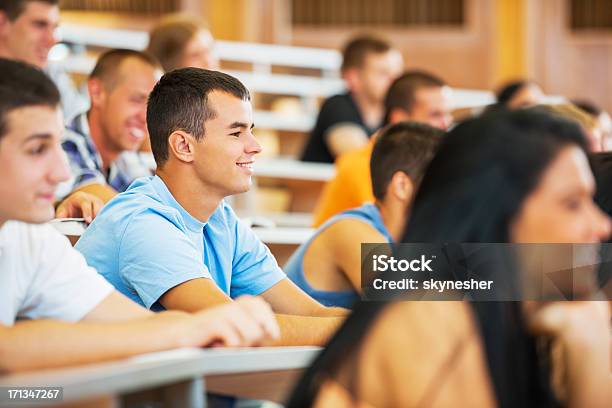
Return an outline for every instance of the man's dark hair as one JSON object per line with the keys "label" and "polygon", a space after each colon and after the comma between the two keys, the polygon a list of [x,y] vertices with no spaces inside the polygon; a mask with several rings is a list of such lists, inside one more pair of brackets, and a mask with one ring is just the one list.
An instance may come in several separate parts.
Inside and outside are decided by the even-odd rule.
{"label": "man's dark hair", "polygon": [[115,86],[117,78],[117,73],[120,68],[122,62],[130,58],[134,58],[154,68],[159,68],[161,71],[161,66],[157,60],[151,55],[145,52],[135,50],[121,49],[112,49],[102,54],[98,59],[95,66],[90,74],[89,79],[100,79],[105,85],[107,89],[111,89]]}
{"label": "man's dark hair", "polygon": [[391,48],[389,43],[381,39],[370,36],[362,36],[354,39],[347,43],[343,51],[343,60],[341,70],[343,72],[351,68],[361,68],[364,64],[366,55],[370,53],[379,54],[388,52]]}
{"label": "man's dark hair", "polygon": [[58,107],[60,103],[60,95],[58,89],[52,81],[44,72],[33,66],[26,63],[8,59],[0,58],[0,140],[8,132],[7,115],[13,110],[25,107],[34,106],[47,106],[53,108]]}
{"label": "man's dark hair", "polygon": [[215,91],[225,92],[245,101],[250,101],[250,93],[239,80],[225,73],[197,68],[183,68],[166,73],[155,86],[148,99],[147,114],[147,124],[153,152],[157,166],[161,167],[168,159],[168,138],[175,130],[182,130],[192,135],[198,140],[204,137],[205,121],[215,118],[217,113],[208,104],[208,96],[210,92]]}
{"label": "man's dark hair", "polygon": [[417,91],[424,88],[436,88],[446,86],[446,83],[440,78],[428,72],[419,70],[413,70],[407,71],[393,81],[388,90],[384,100],[385,110],[385,116],[384,123],[388,125],[390,113],[394,109],[401,109],[409,113],[414,106]]}
{"label": "man's dark hair", "polygon": [[370,167],[373,192],[376,199],[380,200],[384,199],[389,183],[396,172],[401,171],[409,176],[414,186],[418,185],[444,134],[441,130],[428,125],[414,122],[401,122],[383,129],[374,146],[370,162]]}
{"label": "man's dark hair", "polygon": [[521,80],[512,81],[503,85],[496,93],[496,102],[499,106],[503,107],[507,107],[508,103],[523,89],[535,83],[529,80],[525,80],[521,79]]}
{"label": "man's dark hair", "polygon": [[59,0],[0,0],[0,11],[5,13],[10,21],[13,21],[19,17],[24,10],[27,3],[34,2],[39,2],[46,3],[52,5],[58,5]]}
{"label": "man's dark hair", "polygon": [[603,109],[592,102],[591,101],[583,100],[572,100],[571,103],[572,103],[580,109],[587,113],[588,114],[596,118],[603,113]]}

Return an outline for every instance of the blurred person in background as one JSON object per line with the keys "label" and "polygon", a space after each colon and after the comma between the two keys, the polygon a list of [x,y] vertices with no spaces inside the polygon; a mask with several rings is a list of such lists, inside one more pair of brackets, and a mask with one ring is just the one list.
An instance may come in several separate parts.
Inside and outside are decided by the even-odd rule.
{"label": "blurred person in background", "polygon": [[517,80],[503,85],[496,93],[496,103],[487,107],[486,111],[505,109],[511,110],[530,107],[542,103],[544,95],[540,87],[535,82],[527,80]]}
{"label": "blurred person in background", "polygon": [[564,103],[560,104],[543,104],[534,106],[530,109],[541,110],[574,122],[580,126],[586,137],[588,144],[588,149],[589,153],[602,151],[603,135],[599,124],[595,118],[580,108],[573,104],[569,103]]}
{"label": "blurred person in background", "polygon": [[366,145],[370,136],[383,125],[385,111],[384,106],[384,98],[390,84],[403,71],[403,60],[401,54],[387,42],[376,37],[364,36],[352,40],[344,47],[341,73],[347,88],[346,93],[330,97],[323,104],[317,118],[315,126],[310,135],[302,154],[302,161],[333,163],[336,157],[343,153]]}
{"label": "blurred person in background", "polygon": [[333,217],[316,230],[308,241],[303,244],[296,250],[283,269],[289,278],[314,299],[327,306],[337,306],[349,308],[358,300],[362,285],[362,267],[361,245],[369,243],[393,243],[400,239],[409,216],[409,209],[423,174],[444,134],[440,129],[416,122],[400,122],[381,130],[375,141],[370,162],[370,171],[375,201],[347,210]]}
{"label": "blurred person in background", "polygon": [[[444,130],[448,129],[452,122],[451,109],[452,109],[451,88],[440,78],[428,72],[419,70],[412,70],[404,73],[392,83],[385,97],[385,113],[384,120],[385,124],[394,124],[403,121],[410,121],[424,124]],[[370,172],[370,158],[376,136],[372,136],[368,144],[353,151],[342,154],[336,161],[336,174],[325,186],[315,208],[313,218],[313,226],[318,227],[331,217],[343,211],[360,206],[367,202],[374,202],[375,198],[373,193]]]}
{"label": "blurred person in background", "polygon": [[585,112],[590,115],[597,121],[597,125],[601,133],[601,145],[602,151],[612,151],[612,120],[608,112],[591,102],[583,100],[573,100],[572,103]]}
{"label": "blurred person in background", "polygon": [[59,197],[67,191],[83,191],[94,195],[105,202],[126,189],[135,178],[151,175],[147,169],[137,165],[127,166],[125,160],[127,154],[133,154],[148,137],[146,122],[147,98],[162,73],[157,61],[148,54],[140,51],[115,49],[106,52],[100,56],[87,82],[91,103],[89,110],[78,115],[68,124],[62,145],[67,154],[72,172],[72,178],[62,185],[62,191],[58,192]]}
{"label": "blurred person in background", "polygon": [[165,72],[180,68],[191,67],[215,70],[219,69],[219,61],[214,50],[215,42],[211,33],[197,19],[184,15],[174,15],[165,18],[150,31],[149,42],[146,51],[159,60]]}
{"label": "blurred person in background", "polygon": [[0,57],[17,60],[31,64],[44,70],[51,78],[59,88],[62,102],[62,107],[65,120],[69,120],[81,110],[87,108],[87,98],[77,92],[72,81],[62,66],[56,63],[51,64],[48,60],[49,52],[58,41],[56,31],[59,25],[60,19],[59,0],[1,0],[0,5]]}

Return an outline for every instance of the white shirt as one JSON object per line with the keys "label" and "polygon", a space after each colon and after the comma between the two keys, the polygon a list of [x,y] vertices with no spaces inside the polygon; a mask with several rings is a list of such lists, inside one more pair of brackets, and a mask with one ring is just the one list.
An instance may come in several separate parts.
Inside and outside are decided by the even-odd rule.
{"label": "white shirt", "polygon": [[92,268],[88,266],[82,255],[72,247],[66,238],[49,225],[33,225],[9,220],[0,229],[0,324],[11,326],[18,319],[55,319],[69,321],[78,321],[92,310],[113,291],[112,286]]}

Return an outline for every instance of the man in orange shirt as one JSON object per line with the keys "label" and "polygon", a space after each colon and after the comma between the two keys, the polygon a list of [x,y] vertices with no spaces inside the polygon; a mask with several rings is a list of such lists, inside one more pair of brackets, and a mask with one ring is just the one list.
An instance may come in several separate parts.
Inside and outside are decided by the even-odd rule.
{"label": "man in orange shirt", "polygon": [[[450,126],[452,119],[451,114],[450,89],[442,80],[431,74],[423,71],[408,71],[394,81],[388,90],[385,100],[385,125],[397,123],[403,121],[411,121],[423,123],[445,130]],[[313,224],[316,228],[334,215],[351,208],[358,207],[367,202],[374,202],[374,197],[371,185],[371,179],[369,166],[370,158],[376,135],[374,135],[366,146],[343,154],[336,161],[336,176],[327,183],[314,211]]]}

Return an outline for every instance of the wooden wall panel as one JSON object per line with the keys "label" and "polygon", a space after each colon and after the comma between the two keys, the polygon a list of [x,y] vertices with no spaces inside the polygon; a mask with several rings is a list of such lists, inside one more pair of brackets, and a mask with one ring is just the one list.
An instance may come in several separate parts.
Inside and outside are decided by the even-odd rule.
{"label": "wooden wall panel", "polygon": [[527,31],[529,48],[527,54],[529,75],[543,86],[546,92],[574,98],[589,99],[612,112],[612,34],[608,31],[571,31],[570,26],[570,2],[565,0],[548,0],[544,2],[536,0],[528,0],[528,23]]}
{"label": "wooden wall panel", "polygon": [[495,34],[494,25],[495,3],[491,0],[465,0],[464,7],[465,25],[461,28],[452,28],[441,26],[422,28],[411,28],[407,29],[394,27],[369,26],[345,28],[340,27],[328,28],[301,26],[291,27],[291,36],[287,41],[295,45],[341,48],[346,41],[358,33],[370,32],[378,34],[388,39],[403,52],[408,67],[416,67],[429,70],[441,76],[453,86],[480,89],[488,89],[494,85],[496,67],[494,61]]}
{"label": "wooden wall panel", "polygon": [[375,1],[367,0],[291,0],[292,14],[292,22],[297,25],[320,26],[349,26],[362,24],[389,25],[405,26],[414,25],[426,26],[439,24],[450,25],[461,25],[463,21],[463,4],[466,0],[379,0]]}

